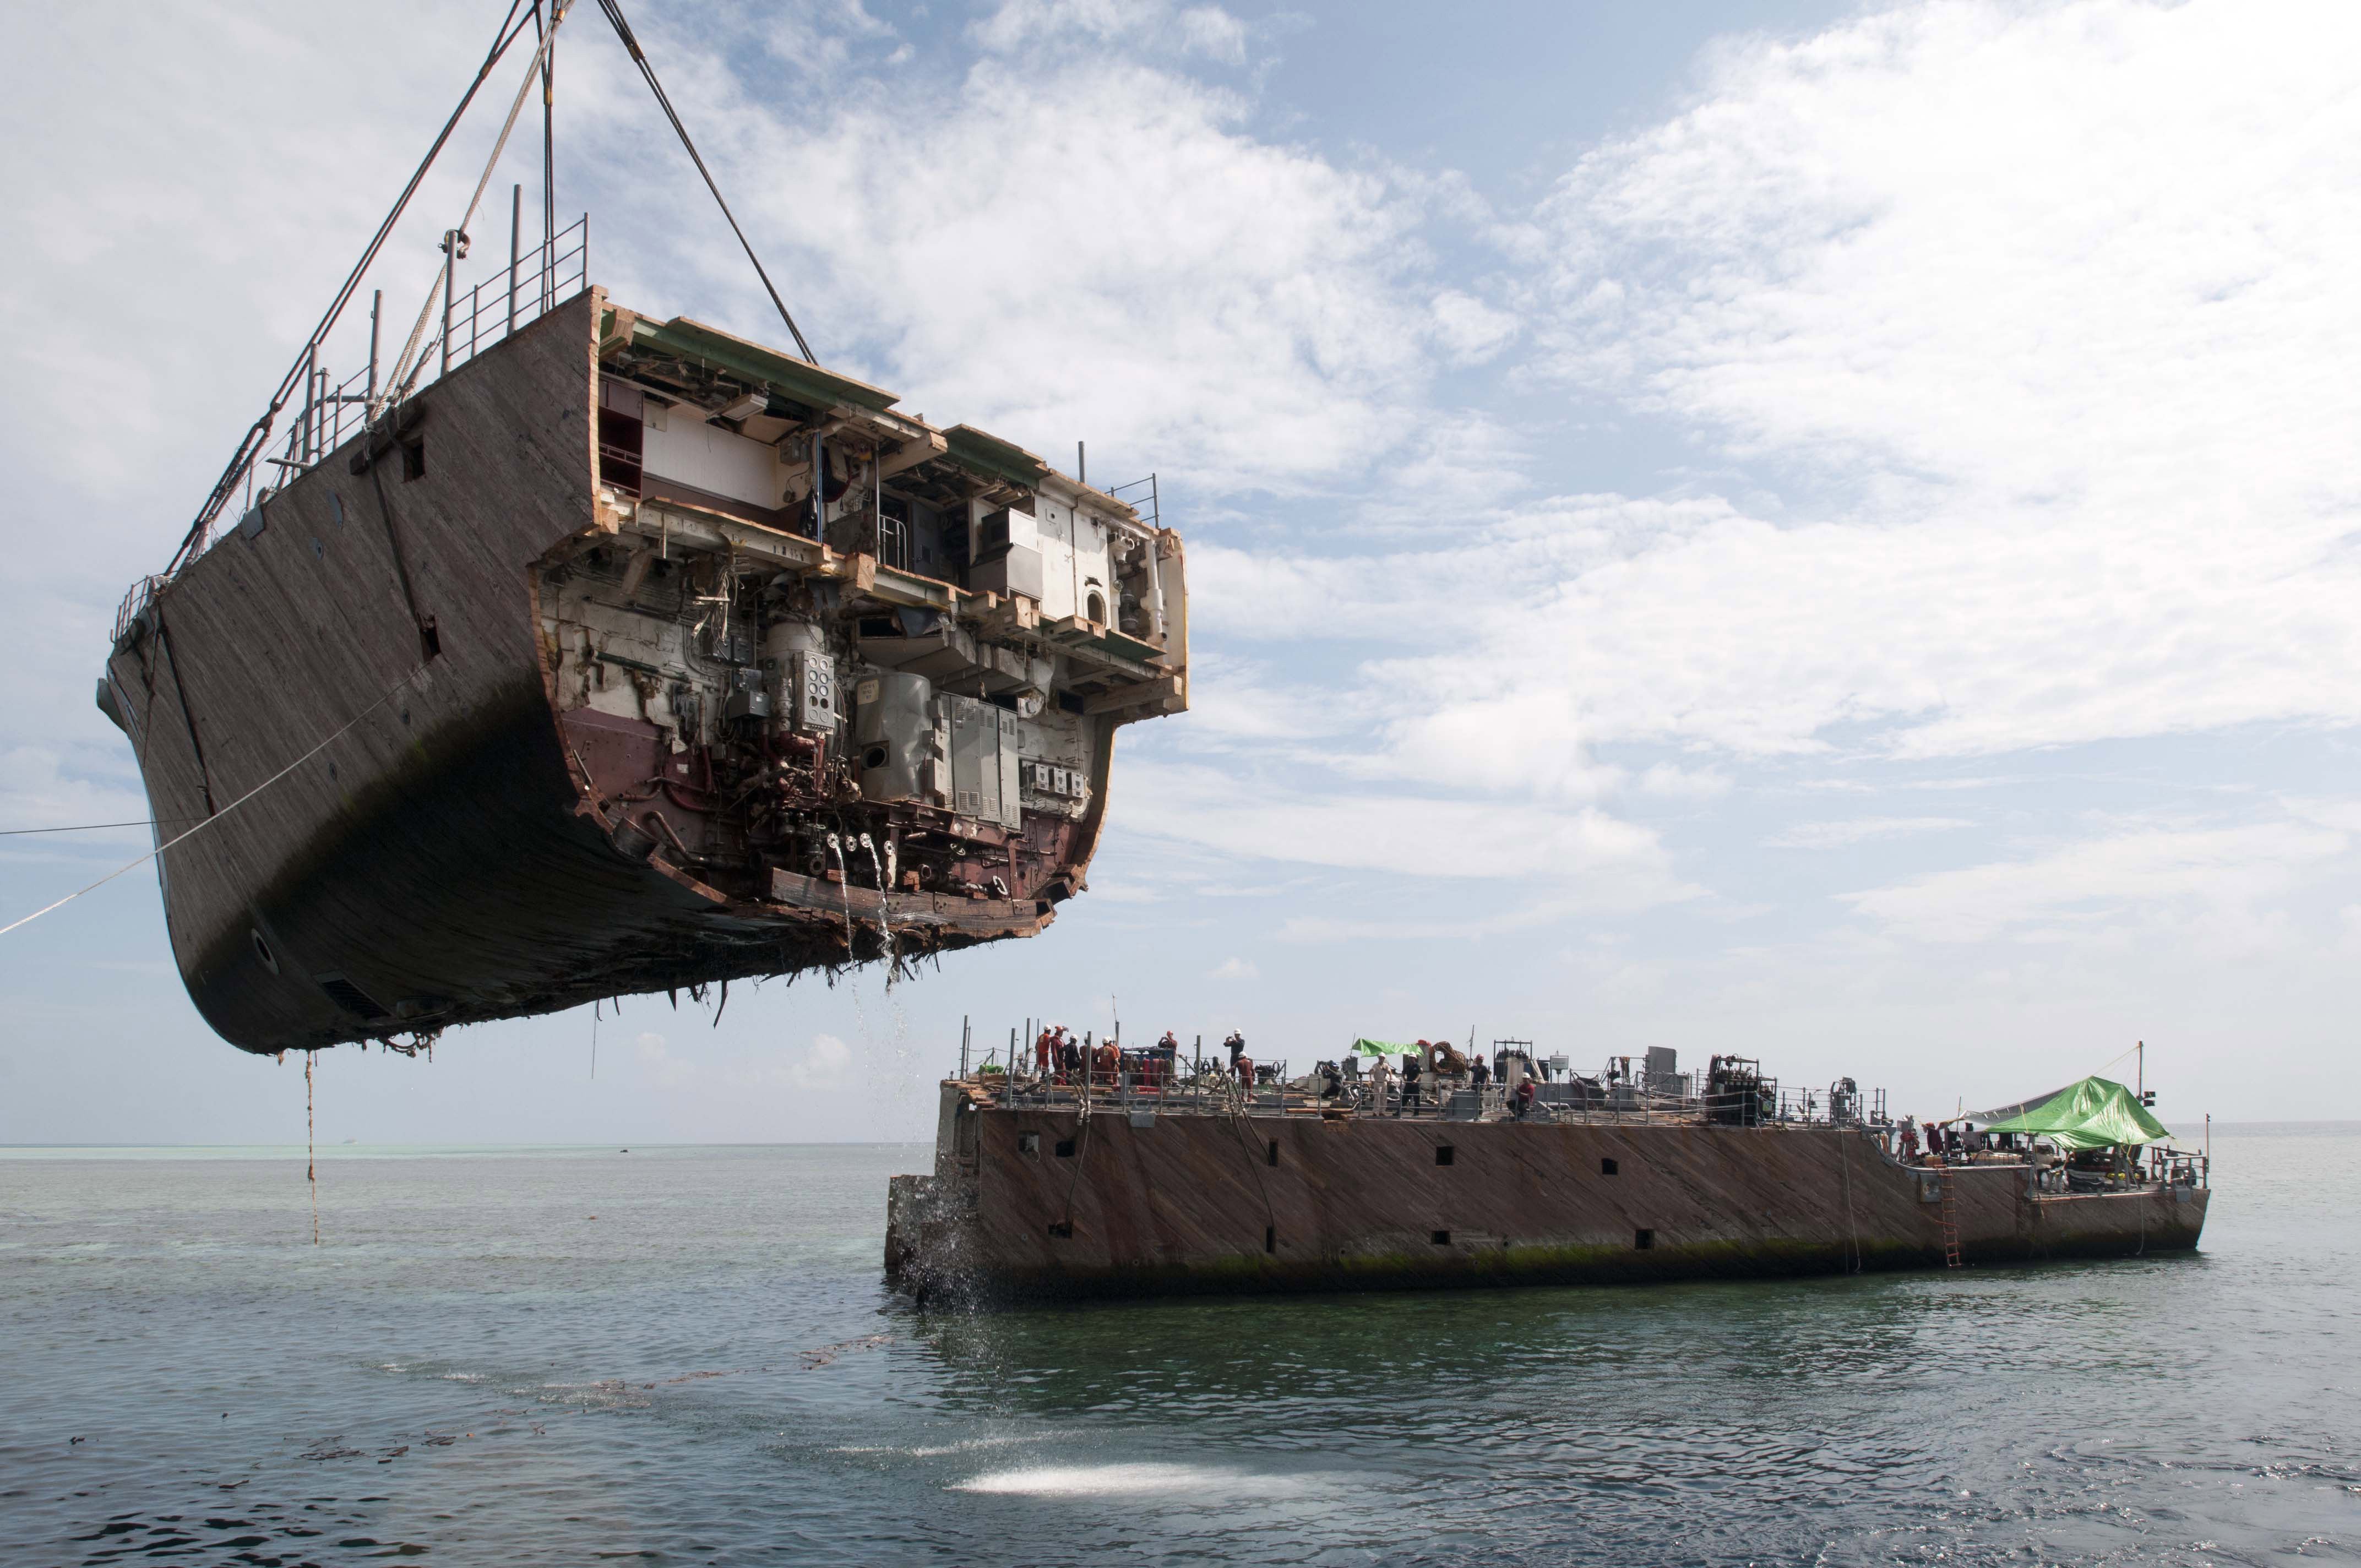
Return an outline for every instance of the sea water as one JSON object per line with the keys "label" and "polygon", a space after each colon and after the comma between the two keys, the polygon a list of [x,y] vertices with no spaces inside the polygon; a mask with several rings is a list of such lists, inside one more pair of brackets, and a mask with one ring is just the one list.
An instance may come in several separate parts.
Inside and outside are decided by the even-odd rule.
{"label": "sea water", "polygon": [[2361,1126],[2215,1130],[2216,1193],[2202,1252],[2131,1260],[1777,1281],[1118,1304],[973,1315],[911,1312],[880,1281],[885,1178],[930,1164],[915,1146],[325,1151],[314,1247],[302,1150],[0,1151],[0,1560],[9,1563],[2255,1563],[2361,1555]]}

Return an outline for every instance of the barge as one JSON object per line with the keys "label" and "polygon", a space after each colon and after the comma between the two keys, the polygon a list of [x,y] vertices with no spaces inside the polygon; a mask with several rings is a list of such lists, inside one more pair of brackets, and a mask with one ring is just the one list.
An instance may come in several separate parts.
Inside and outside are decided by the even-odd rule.
{"label": "barge", "polygon": [[1430,1070],[1418,1101],[1333,1073],[1236,1080],[1225,1068],[1140,1056],[1105,1074],[965,1069],[942,1082],[933,1171],[892,1179],[884,1269],[895,1285],[923,1300],[1587,1283],[1928,1268],[2183,1251],[2198,1245],[2210,1194],[2208,1158],[2136,1134],[2140,1145],[2090,1145],[2061,1121],[2045,1134],[2028,1108],[2071,1097],[2071,1091],[2009,1108],[2019,1131],[1931,1157],[1908,1152],[1916,1132],[1840,1082],[1823,1093],[1783,1094],[1751,1064],[1718,1057],[1708,1075],[1676,1073],[1674,1053],[1658,1049],[1650,1067],[1517,1085]]}

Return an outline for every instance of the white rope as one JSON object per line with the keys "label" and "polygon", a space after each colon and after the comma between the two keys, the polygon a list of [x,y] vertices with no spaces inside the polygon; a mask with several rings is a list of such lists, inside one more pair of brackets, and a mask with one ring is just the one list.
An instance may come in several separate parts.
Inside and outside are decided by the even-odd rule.
{"label": "white rope", "polygon": [[[527,97],[555,39],[556,32],[572,0],[558,0],[553,8],[551,22],[533,57],[500,133],[456,233],[464,236],[476,213]],[[387,380],[385,392],[369,412],[373,419],[379,409],[407,395],[411,380],[423,368],[423,355],[412,364],[434,306],[436,293],[444,287],[445,277],[456,264],[456,244],[445,244],[443,261],[437,269],[412,332]]]}
{"label": "white rope", "polygon": [[369,707],[292,762],[218,812],[136,860],[122,866],[92,883],[0,929],[2,937],[97,889],[119,876],[148,862],[221,820],[288,775],[384,705],[427,667],[423,664],[395,683]]}

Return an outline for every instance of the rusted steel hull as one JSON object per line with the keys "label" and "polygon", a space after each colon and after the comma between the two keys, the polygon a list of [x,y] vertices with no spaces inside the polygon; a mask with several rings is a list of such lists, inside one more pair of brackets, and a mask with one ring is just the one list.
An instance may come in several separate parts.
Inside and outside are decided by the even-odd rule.
{"label": "rusted steel hull", "polygon": [[[1136,1122],[1124,1113],[978,1106],[947,1094],[935,1174],[896,1179],[889,1195],[888,1272],[915,1291],[1012,1298],[1611,1282],[1944,1266],[1939,1178],[1888,1160],[1872,1138],[1852,1128],[1439,1122],[1371,1117],[1159,1115]],[[1961,1167],[1949,1174],[1963,1262],[1982,1264],[2193,1249],[2202,1228],[2208,1191],[2187,1187],[2114,1194],[2036,1194],[2023,1166]]]}
{"label": "rusted steel hull", "polygon": [[[616,385],[616,313],[594,288],[426,388],[389,424],[324,455],[152,596],[116,640],[100,696],[133,744],[162,838],[206,823],[159,861],[168,933],[192,1000],[216,1033],[249,1052],[308,1048],[555,1010],[589,1001],[874,959],[919,956],[1038,932],[1082,881],[1100,830],[1115,728],[1181,698],[1069,697],[1093,762],[1059,776],[1090,803],[1047,813],[1028,792],[1021,828],[979,828],[953,813],[845,795],[811,809],[924,865],[930,884],[886,887],[881,858],[784,861],[716,805],[712,758],[752,728],[727,729],[703,696],[700,727],[672,712],[672,729],[584,705],[584,649],[561,646],[565,592],[631,603],[682,562],[692,533],[731,565],[775,555],[778,581],[846,606],[884,575],[875,560],[705,507],[659,514],[602,479],[602,400]],[[972,620],[1010,600],[905,574],[895,580]],[[929,825],[991,839],[990,853],[921,850]],[[660,696],[667,671],[619,656],[608,667]],[[988,861],[965,884],[934,883],[927,852],[951,865]],[[941,433],[910,423],[917,456],[946,451]],[[1177,606],[1179,545],[1159,539]],[[668,779],[701,771],[707,799]],[[841,725],[808,760],[841,754]],[[1005,821],[1018,824],[1013,760]]]}

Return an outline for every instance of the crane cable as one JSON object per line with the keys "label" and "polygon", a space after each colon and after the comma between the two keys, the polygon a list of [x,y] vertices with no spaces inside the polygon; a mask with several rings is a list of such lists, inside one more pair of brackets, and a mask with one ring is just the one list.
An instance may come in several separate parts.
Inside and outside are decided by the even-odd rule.
{"label": "crane cable", "polygon": [[427,296],[401,356],[387,378],[387,388],[368,411],[372,419],[384,405],[401,402],[424,363],[423,355],[412,363],[434,308],[435,291],[445,288],[472,220],[530,93],[555,42],[571,0],[555,0],[547,29],[542,37],[475,190],[457,225],[445,236],[444,258],[427,291]]}
{"label": "crane cable", "polygon": [[792,317],[727,203],[622,14],[618,0],[598,0],[602,9],[632,59],[731,227],[807,363],[818,364],[810,346]]}
{"label": "crane cable", "polygon": [[244,474],[252,465],[306,367],[308,358],[334,326],[486,78],[524,27],[517,16],[524,0],[514,0],[477,75],[452,113],[287,373],[264,414],[252,425],[213,489],[162,576],[173,576],[197,549]]}
{"label": "crane cable", "polygon": [[422,663],[396,681],[382,695],[358,714],[268,778],[216,812],[138,858],[115,869],[93,883],[0,928],[1,938],[81,897],[121,875],[161,856],[164,852],[217,823],[283,779],[391,700],[393,696],[431,666]]}

